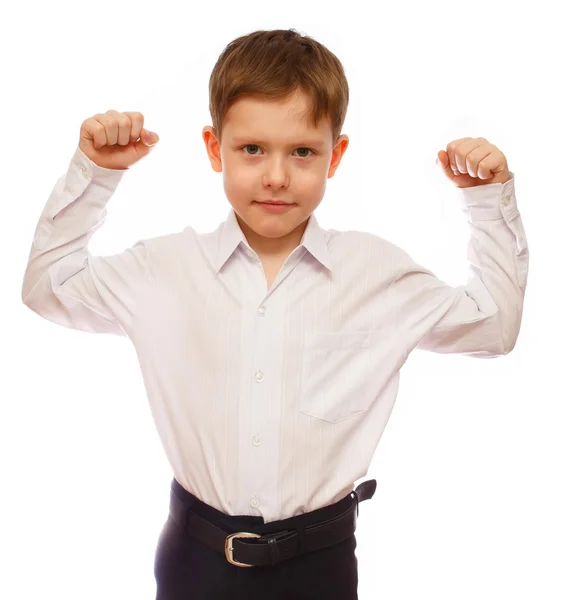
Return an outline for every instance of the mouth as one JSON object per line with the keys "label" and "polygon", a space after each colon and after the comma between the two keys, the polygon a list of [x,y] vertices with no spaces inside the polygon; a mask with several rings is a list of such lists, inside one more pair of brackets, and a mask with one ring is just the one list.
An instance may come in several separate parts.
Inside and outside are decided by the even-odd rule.
{"label": "mouth", "polygon": [[258,203],[276,206],[289,206],[295,203],[290,203],[283,201],[271,200],[267,200],[265,201],[257,201]]}
{"label": "mouth", "polygon": [[259,205],[261,209],[270,213],[278,214],[289,210],[297,204],[295,203],[288,203],[281,201],[268,200],[263,202],[255,201],[255,203]]}

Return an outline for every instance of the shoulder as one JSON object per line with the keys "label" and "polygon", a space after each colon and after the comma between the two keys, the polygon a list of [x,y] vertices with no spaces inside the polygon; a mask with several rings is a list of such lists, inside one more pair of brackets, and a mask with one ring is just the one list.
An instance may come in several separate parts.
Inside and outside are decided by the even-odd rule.
{"label": "shoulder", "polygon": [[185,235],[185,230],[168,233],[139,240],[138,244],[145,246],[150,255],[155,255],[162,254],[175,248],[183,243]]}
{"label": "shoulder", "polygon": [[391,241],[376,234],[354,230],[340,231],[331,229],[327,231],[328,235],[328,247],[339,256],[348,256],[352,259],[363,260],[382,260],[399,263],[404,263],[411,260],[407,252]]}
{"label": "shoulder", "polygon": [[200,232],[196,230],[191,226],[187,226],[180,230],[141,240],[140,243],[144,244],[148,247],[149,251],[157,253],[170,252],[186,247],[190,250],[191,246],[202,246],[216,244],[218,240],[219,233],[223,226],[221,223],[218,228],[210,232]]}
{"label": "shoulder", "polygon": [[407,273],[416,271],[432,273],[414,261],[410,254],[394,242],[378,235],[367,232],[352,230],[344,231],[328,230],[328,247],[333,263],[341,272],[352,273],[365,277],[365,285],[370,287],[374,285],[389,285]]}
{"label": "shoulder", "polygon": [[192,262],[194,267],[198,266],[203,260],[205,252],[202,240],[207,234],[201,234],[188,225],[179,231],[175,231],[151,237],[140,239],[135,246],[139,248],[146,254],[150,269],[156,280],[160,281],[168,277],[175,276],[181,277],[186,269],[186,263]]}

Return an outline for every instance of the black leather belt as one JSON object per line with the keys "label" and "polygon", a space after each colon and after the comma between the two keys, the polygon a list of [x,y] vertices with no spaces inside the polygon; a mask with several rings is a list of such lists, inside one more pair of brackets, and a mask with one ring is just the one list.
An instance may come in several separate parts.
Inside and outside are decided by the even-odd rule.
{"label": "black leather belt", "polygon": [[[186,507],[182,500],[171,490],[170,501],[170,516],[179,524],[184,527],[188,534],[218,552],[224,552],[226,558],[231,564],[241,567],[270,566],[299,555],[334,545],[352,536],[355,532],[360,502],[373,497],[377,484],[376,480],[369,480],[360,484],[350,495],[353,503],[340,515],[328,520],[306,526],[299,533],[297,529],[280,531],[261,535],[249,532],[240,532],[229,534]],[[251,538],[247,543],[241,540]]]}

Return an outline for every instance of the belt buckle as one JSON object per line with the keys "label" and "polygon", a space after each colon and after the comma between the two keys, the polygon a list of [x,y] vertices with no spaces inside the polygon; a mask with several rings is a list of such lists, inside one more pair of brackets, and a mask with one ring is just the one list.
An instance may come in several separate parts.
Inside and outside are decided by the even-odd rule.
{"label": "belt buckle", "polygon": [[225,544],[225,555],[228,562],[236,566],[243,567],[254,567],[255,565],[243,563],[236,561],[233,557],[233,542],[235,538],[261,538],[262,536],[253,533],[245,532],[236,532],[238,533],[231,534],[226,537]]}

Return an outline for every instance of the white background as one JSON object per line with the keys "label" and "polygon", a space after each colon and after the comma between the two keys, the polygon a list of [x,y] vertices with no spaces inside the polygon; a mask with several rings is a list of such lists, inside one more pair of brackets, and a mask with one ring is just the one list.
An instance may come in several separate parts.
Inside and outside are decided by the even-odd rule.
{"label": "white background", "polygon": [[151,417],[135,353],[128,339],[83,333],[56,326],[33,313],[20,302],[22,280],[37,220],[57,179],[67,170],[83,119],[108,109],[142,111],[146,127],[160,134],[159,146],[124,178],[108,207],[108,220],[91,241],[92,254],[120,252],[139,239],[181,230],[189,223],[199,231],[211,231],[226,218],[228,207],[220,175],[211,170],[200,131],[210,123],[207,82],[216,59],[229,41],[257,29],[293,28],[324,43],[344,64],[352,97],[343,132],[350,136],[350,146],[316,214],[324,228],[367,230],[395,242],[453,286],[466,283],[468,229],[454,189],[435,163],[437,151],[461,136],[485,137],[504,151],[516,180],[516,193],[530,248],[530,272],[521,332],[513,354],[492,360],[414,352],[404,368],[397,403],[367,477],[379,480],[375,498],[361,505],[357,530],[361,600],[486,600],[539,599],[574,600],[578,597],[577,430],[575,255],[577,154],[576,31],[569,3],[471,2],[392,3],[284,2],[144,2],[15,2],[3,15],[0,169],[2,173],[2,371],[0,395],[0,597],[12,600],[49,597],[79,600],[154,599],[153,557],[158,536],[167,515],[171,474]]}

